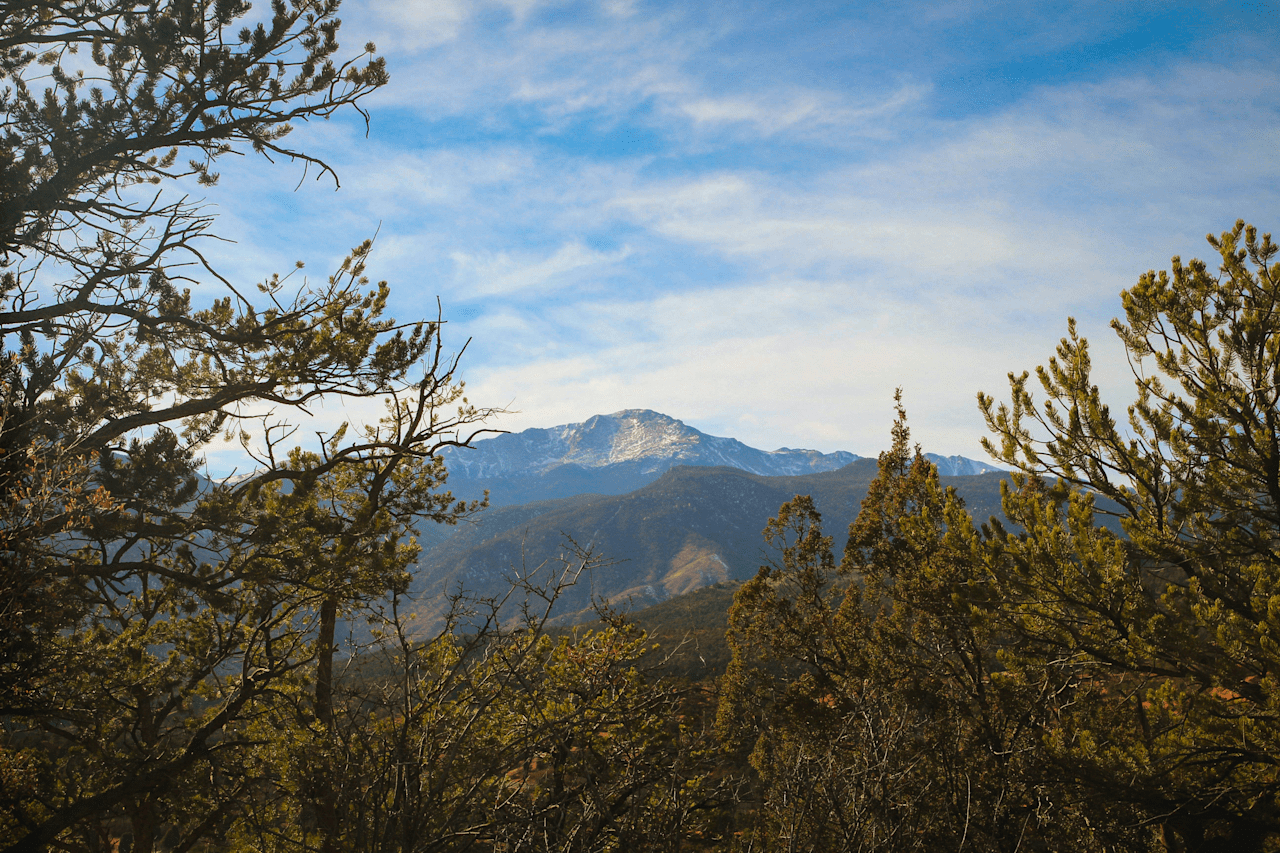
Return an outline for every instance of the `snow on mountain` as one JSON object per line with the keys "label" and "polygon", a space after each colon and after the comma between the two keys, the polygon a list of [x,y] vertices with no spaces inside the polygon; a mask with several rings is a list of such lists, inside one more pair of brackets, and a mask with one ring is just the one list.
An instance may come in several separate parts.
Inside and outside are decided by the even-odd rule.
{"label": "snow on mountain", "polygon": [[[520,432],[477,441],[472,449],[447,449],[448,490],[459,500],[475,500],[487,494],[490,508],[459,527],[424,525],[417,535],[425,550],[415,570],[414,592],[427,596],[464,586],[477,595],[500,595],[509,585],[507,569],[521,564],[525,554],[556,554],[565,536],[623,560],[593,571],[591,583],[566,593],[557,616],[589,608],[592,596],[652,603],[720,580],[749,578],[759,565],[761,527],[782,502],[799,493],[815,495],[836,532],[851,521],[877,471],[876,461],[848,453],[786,448],[763,452],[734,439],[707,435],[676,419],[648,410],[633,409],[592,417],[585,422]],[[998,469],[961,457],[930,456],[944,476],[967,475]],[[975,478],[963,487],[968,495],[989,497],[977,505],[998,508],[998,478]],[[421,630],[436,630],[441,613],[420,609]]]}
{"label": "snow on mountain", "polygon": [[781,449],[769,452],[752,448],[735,439],[707,435],[678,420],[650,410],[632,409],[593,417],[584,422],[497,436],[476,442],[472,450],[450,449],[445,460],[452,478],[481,479],[542,474],[560,465],[574,465],[588,470],[627,463],[638,465],[643,473],[658,474],[676,465],[727,466],[766,476],[805,474],[838,469],[860,457],[844,451],[828,454],[812,450]]}
{"label": "snow on mountain", "polygon": [[945,457],[937,454],[925,453],[925,457],[931,461],[937,468],[940,476],[969,476],[995,472],[1002,472],[1006,469],[957,455]]}
{"label": "snow on mountain", "polygon": [[[765,476],[798,475],[836,470],[861,457],[849,452],[822,453],[815,450],[785,448],[768,452],[747,446],[736,439],[707,435],[670,416],[642,408],[595,416],[582,423],[532,429],[478,441],[469,449],[449,449],[445,451],[452,486],[464,481],[541,478],[566,465],[587,473],[604,469],[625,470],[647,482],[676,465],[726,466]],[[944,476],[974,475],[1002,469],[963,457],[926,454]]]}

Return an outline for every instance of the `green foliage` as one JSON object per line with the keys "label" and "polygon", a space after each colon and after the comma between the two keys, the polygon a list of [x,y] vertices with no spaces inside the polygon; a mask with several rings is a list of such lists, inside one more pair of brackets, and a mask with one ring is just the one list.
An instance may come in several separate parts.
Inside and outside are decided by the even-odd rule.
{"label": "green foliage", "polygon": [[[1047,736],[1060,765],[1105,809],[1110,802],[1137,809],[1159,827],[1171,848],[1257,850],[1280,835],[1276,674],[1280,665],[1274,638],[1280,494],[1280,267],[1275,266],[1276,245],[1243,223],[1209,241],[1222,258],[1218,276],[1198,259],[1185,266],[1174,257],[1171,274],[1149,272],[1123,296],[1125,320],[1112,323],[1130,356],[1137,394],[1121,427],[1092,382],[1088,348],[1071,323],[1054,359],[1036,373],[1046,399],[1037,406],[1025,375],[1011,377],[1011,403],[980,402],[999,443],[990,448],[1028,474],[1006,496],[1006,511],[1029,535],[999,541],[1005,593],[1017,604],[1013,626],[1023,646],[1008,662],[1029,678],[1038,678],[1052,659],[1068,659],[1076,679],[1073,702]],[[1093,493],[1118,504],[1122,537],[1095,526]],[[1057,478],[1058,488],[1046,489],[1030,476]]]}
{"label": "green foliage", "polygon": [[[365,279],[366,241],[319,287],[274,276],[253,290],[229,282],[207,266],[200,241],[214,238],[209,213],[169,187],[215,181],[215,159],[245,149],[325,165],[283,143],[291,122],[330,115],[386,82],[386,72],[371,52],[338,60],[336,1],[275,2],[255,27],[247,2],[0,2],[0,337],[0,512],[3,732],[0,748],[0,849],[26,850],[56,845],[91,848],[125,838],[134,850],[190,847],[217,835],[242,812],[261,744],[250,724],[308,684],[311,714],[328,717],[335,619],[403,586],[416,549],[406,534],[415,517],[450,522],[476,508],[451,501],[434,450],[468,440],[459,431],[486,414],[467,403],[433,321],[401,326],[385,316],[389,288]],[[290,448],[291,423],[308,403],[332,397],[386,397],[391,403],[383,421],[330,435],[310,451]],[[197,475],[202,450],[224,433],[258,455],[261,470],[235,484],[212,484]]]}
{"label": "green foliage", "polygon": [[730,654],[726,640],[728,614],[739,582],[724,582],[711,585],[636,612],[633,620],[663,646],[659,653],[653,657],[661,675],[688,683],[712,685],[725,673],[730,659]]}
{"label": "green foliage", "polygon": [[[348,60],[339,58],[337,0],[273,0],[259,21],[241,0],[0,2],[0,541],[0,850],[608,850],[672,848],[698,826],[715,790],[703,782],[710,741],[680,721],[678,694],[650,682],[636,665],[648,646],[643,634],[616,619],[597,631],[552,642],[529,601],[555,602],[593,560],[588,554],[551,577],[521,575],[500,601],[452,600],[447,630],[425,645],[410,639],[400,612],[418,547],[410,533],[423,521],[451,524],[483,506],[452,499],[438,450],[468,444],[489,412],[469,404],[436,320],[399,324],[386,315],[390,287],[366,278],[367,240],[320,284],[275,275],[251,289],[211,269],[200,243],[216,237],[209,213],[175,188],[212,184],[219,156],[252,151],[329,171],[325,163],[285,143],[291,124],[351,106],[388,79],[372,45]],[[307,447],[294,444],[309,405],[341,398],[381,398],[387,413],[375,423],[344,425]],[[201,455],[219,440],[239,443],[258,465],[248,478],[214,484],[199,475]],[[368,623],[384,654],[384,674],[359,677],[349,669],[374,654],[340,655],[341,626]],[[519,627],[497,620],[506,599],[525,602]]]}
{"label": "green foliage", "polygon": [[[423,644],[411,640],[395,606],[379,647],[350,662],[359,668],[335,682],[335,723],[329,730],[295,713],[307,703],[277,705],[273,714],[258,721],[259,735],[277,749],[259,769],[264,793],[251,799],[246,819],[236,826],[235,844],[251,850],[301,850],[319,844],[313,790],[318,778],[334,778],[339,848],[367,851],[586,850],[678,849],[685,837],[706,821],[697,815],[717,794],[704,777],[713,743],[679,718],[680,692],[651,685],[638,665],[651,646],[644,633],[626,622],[611,618],[600,628],[551,635],[544,628],[553,601],[597,561],[589,554],[567,554],[539,584],[522,589],[546,604],[509,630],[494,623],[500,602],[479,605],[455,597],[449,629]],[[479,629],[463,634],[458,626],[479,621]],[[294,733],[287,742],[275,733]]]}
{"label": "green foliage", "polygon": [[1102,841],[1074,812],[1047,796],[1039,777],[1040,747],[1036,736],[1041,695],[1001,671],[996,652],[1005,639],[998,619],[990,612],[993,599],[984,544],[953,489],[942,490],[933,466],[911,447],[901,407],[891,450],[880,456],[880,470],[851,529],[843,558],[838,567],[811,500],[803,495],[784,505],[765,531],[782,555],[779,565],[766,567],[738,592],[730,618],[730,644],[735,653],[725,680],[719,723],[722,738],[730,747],[749,748],[763,787],[758,839],[764,844],[799,850],[936,850],[962,841],[973,850],[1009,850]]}
{"label": "green foliage", "polygon": [[990,850],[1090,848],[1261,851],[1280,843],[1275,624],[1280,562],[1275,548],[1280,500],[1280,270],[1270,238],[1241,223],[1211,242],[1223,260],[1216,276],[1200,261],[1145,275],[1123,298],[1126,320],[1113,322],[1133,365],[1137,394],[1121,427],[1092,383],[1088,347],[1071,322],[1054,358],[1037,372],[1044,403],[1033,398],[1027,374],[1011,375],[1011,401],[1005,405],[980,395],[997,458],[1020,469],[1003,488],[1004,525],[977,528],[953,492],[942,490],[926,462],[909,458],[903,412],[837,568],[811,501],[797,496],[767,528],[783,557],[740,590],[730,618],[733,654],[720,713],[721,735],[729,745],[748,748],[763,785],[758,839],[793,849],[939,849],[956,845]]}

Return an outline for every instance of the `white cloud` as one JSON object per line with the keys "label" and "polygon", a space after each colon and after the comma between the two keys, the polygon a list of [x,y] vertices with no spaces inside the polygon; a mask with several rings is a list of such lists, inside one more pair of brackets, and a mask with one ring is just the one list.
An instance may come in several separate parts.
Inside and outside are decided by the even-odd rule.
{"label": "white cloud", "polygon": [[907,264],[917,269],[932,271],[1013,264],[1041,234],[1026,233],[1026,225],[998,207],[973,199],[953,205],[904,201],[878,194],[866,194],[852,175],[836,174],[815,182],[822,186],[806,188],[780,184],[766,176],[720,175],[687,183],[651,186],[619,198],[613,203],[661,234],[730,255],[752,257],[769,265],[795,270],[821,264],[846,267],[851,262],[872,262],[885,265]]}
{"label": "white cloud", "polygon": [[[894,387],[905,386],[918,438],[932,450],[978,456],[975,391],[1002,392],[1007,370],[1024,366],[1026,338],[1015,331],[993,337],[993,324],[971,307],[966,315],[941,317],[914,311],[907,303],[869,307],[852,295],[833,294],[829,286],[811,289],[808,282],[779,283],[713,290],[648,301],[583,305],[565,311],[551,330],[527,329],[529,344],[492,367],[472,370],[472,396],[500,399],[527,414],[506,418],[502,425],[510,430],[569,422],[627,407],[648,407],[676,415],[709,431],[732,435],[757,446],[815,446],[823,450],[845,449],[871,456],[886,444]],[[590,339],[592,350],[563,352],[537,343],[555,338]]]}
{"label": "white cloud", "polygon": [[830,92],[805,91],[762,97],[756,95],[719,97],[697,97],[680,102],[676,109],[700,125],[743,124],[753,126],[757,133],[767,137],[788,131],[796,132],[838,128],[844,132],[861,135],[882,136],[887,134],[886,122],[910,106],[920,103],[931,92],[928,86],[908,85],[888,93],[877,100],[865,105],[856,104],[847,97]]}
{"label": "white cloud", "polygon": [[471,15],[476,4],[467,0],[367,0],[360,20],[373,31],[369,34],[382,50],[412,51],[428,49],[455,40]]}
{"label": "white cloud", "polygon": [[636,4],[637,0],[602,0],[601,7],[610,15],[617,18],[629,18],[636,14]]}
{"label": "white cloud", "polygon": [[785,132],[825,133],[833,143],[844,135],[885,136],[889,121],[927,98],[930,86],[913,83],[859,93],[796,87],[710,91],[699,63],[722,35],[713,18],[688,9],[640,15],[631,0],[603,0],[597,15],[591,7],[547,24],[531,13],[534,1],[510,0],[511,22],[506,28],[480,30],[478,10],[497,3],[451,1],[436,17],[415,15],[416,6],[383,17],[379,12],[355,22],[360,31],[386,30],[392,50],[393,86],[374,97],[374,103],[394,104],[436,119],[443,115],[491,116],[495,122],[508,121],[502,112],[517,103],[538,109],[543,133],[558,133],[567,121],[586,115],[605,122],[653,108],[647,120],[665,133],[748,131],[767,138]]}
{"label": "white cloud", "polygon": [[505,8],[508,10],[516,24],[522,24],[537,6],[546,4],[540,3],[540,0],[495,0],[496,4]]}
{"label": "white cloud", "polygon": [[[552,125],[561,118],[589,110],[607,114],[629,110],[650,98],[688,90],[692,83],[681,70],[704,36],[674,26],[677,15],[625,15],[625,6],[575,10],[547,23],[534,13],[535,3],[518,0],[490,3],[483,0],[465,4],[452,0],[460,11],[456,26],[438,28],[449,39],[415,39],[413,25],[402,33],[394,17],[385,20],[370,8],[353,20],[352,27],[358,38],[374,37],[381,48],[386,41],[393,84],[370,100],[372,104],[391,104],[416,111],[432,119],[447,115],[507,121],[504,111],[515,105],[535,106]],[[499,6],[505,8],[510,20],[501,25],[480,12]]]}
{"label": "white cloud", "polygon": [[457,251],[451,256],[464,290],[475,296],[487,296],[510,293],[536,287],[546,290],[566,285],[580,277],[575,274],[587,269],[595,269],[620,263],[630,255],[632,250],[625,246],[613,252],[596,251],[575,240],[564,244],[548,257],[536,257],[523,253],[516,255],[504,252],[474,256]]}
{"label": "white cloud", "polygon": [[[739,263],[742,284],[573,303],[530,322],[521,330],[526,344],[476,370],[476,392],[493,392],[528,414],[511,419],[508,428],[560,423],[631,406],[647,406],[677,415],[709,431],[734,435],[760,446],[809,444],[870,454],[886,445],[893,387],[904,385],[916,435],[929,450],[975,456],[983,428],[973,400],[978,389],[1003,396],[1007,374],[1046,362],[1071,313],[1094,343],[1096,380],[1120,407],[1131,395],[1127,367],[1105,320],[1120,311],[1116,294],[1148,266],[1164,266],[1170,253],[1203,254],[1202,231],[1230,225],[1217,211],[1240,201],[1275,213],[1275,192],[1253,186],[1253,174],[1273,172],[1271,161],[1253,161],[1280,128],[1273,105],[1242,102],[1227,110],[1203,93],[1206,77],[1230,88],[1247,88],[1260,82],[1191,67],[1156,85],[1132,80],[1045,90],[999,115],[975,119],[864,164],[839,166],[804,179],[744,169],[656,181],[637,181],[607,204],[654,234]],[[1241,141],[1206,160],[1202,150],[1232,137]]]}
{"label": "white cloud", "polygon": [[[613,200],[613,205],[659,234],[769,269],[803,270],[818,265],[842,271],[859,262],[911,268],[930,275],[926,290],[957,293],[975,282],[1016,275],[1044,291],[1058,289],[1065,274],[1074,281],[1067,299],[1113,294],[1111,273],[1137,250],[1153,265],[1205,230],[1227,227],[1237,213],[1220,213],[1229,198],[1276,201],[1272,180],[1280,165],[1263,151],[1280,136],[1280,114],[1274,104],[1253,104],[1239,95],[1228,108],[1208,90],[1255,92],[1280,89],[1280,81],[1256,74],[1230,75],[1217,69],[1187,68],[1162,83],[1128,80],[1044,90],[1004,113],[953,126],[949,133],[927,136],[862,164],[840,165],[811,177],[739,170],[636,186]],[[1148,255],[1154,233],[1164,233],[1172,248]],[[1143,203],[1163,199],[1164,208]]]}
{"label": "white cloud", "polygon": [[[504,423],[514,429],[580,420],[595,413],[645,405],[759,446],[807,445],[872,454],[887,444],[893,387],[904,386],[916,436],[929,450],[975,456],[982,427],[972,400],[977,389],[1001,393],[1007,372],[1044,363],[1072,313],[1096,345],[1099,382],[1125,400],[1124,366],[1104,322],[1119,310],[1116,292],[1174,253],[1204,255],[1203,235],[1244,216],[1277,231],[1280,123],[1275,73],[1202,64],[1171,67],[1162,77],[1133,75],[1033,89],[999,111],[948,119],[927,116],[934,93],[927,83],[893,83],[861,91],[807,85],[782,73],[766,88],[706,71],[717,33],[684,13],[655,14],[622,0],[605,0],[553,24],[536,10],[448,0],[438,8],[411,6],[378,25],[428,33],[403,35],[407,51],[383,103],[397,103],[396,120],[430,119],[422,135],[387,133],[375,105],[375,142],[328,132],[345,188],[340,194],[303,191],[292,203],[315,224],[363,229],[384,222],[373,266],[390,269],[400,313],[416,311],[437,293],[481,312],[451,328],[475,336],[465,364],[473,399],[524,410]],[[605,136],[624,125],[653,133],[639,154],[624,157]],[[236,250],[288,263],[295,255],[258,234]],[[333,254],[333,229],[316,228],[312,243]]]}

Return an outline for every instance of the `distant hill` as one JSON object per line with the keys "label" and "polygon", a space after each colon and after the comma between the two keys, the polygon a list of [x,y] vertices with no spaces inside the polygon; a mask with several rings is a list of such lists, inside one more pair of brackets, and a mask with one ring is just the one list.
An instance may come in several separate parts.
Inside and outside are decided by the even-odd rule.
{"label": "distant hill", "polygon": [[740,582],[730,581],[715,584],[651,606],[634,613],[633,619],[659,647],[657,654],[649,657],[646,663],[657,668],[663,675],[698,682],[704,682],[722,675],[726,670],[732,656],[726,641],[729,611]]}
{"label": "distant hill", "polygon": [[[491,505],[504,506],[584,494],[621,495],[648,485],[675,466],[728,467],[763,476],[795,476],[837,470],[863,457],[847,452],[824,453],[814,450],[783,448],[764,452],[734,439],[707,435],[670,416],[648,410],[633,409],[592,417],[585,422],[520,432],[478,441],[468,449],[449,448],[443,453],[449,474],[448,488],[459,498],[474,499],[489,489]],[[993,466],[958,456],[945,457],[928,454],[943,475],[974,475],[998,470]]]}
{"label": "distant hill", "polygon": [[[565,596],[558,612],[561,621],[572,622],[590,612],[593,595],[636,610],[706,586],[749,578],[769,557],[761,532],[782,503],[798,494],[812,495],[838,550],[843,548],[845,534],[879,468],[875,459],[857,459],[838,470],[785,476],[765,476],[728,467],[673,466],[649,484],[624,495],[583,495],[487,510],[447,539],[430,544],[419,561],[412,587],[419,597],[418,617],[424,630],[435,625],[443,606],[442,595],[462,587],[481,596],[501,594],[508,586],[512,572],[563,551],[567,537],[617,562],[600,568]],[[944,484],[956,486],[978,520],[999,512],[999,472],[943,479]]]}

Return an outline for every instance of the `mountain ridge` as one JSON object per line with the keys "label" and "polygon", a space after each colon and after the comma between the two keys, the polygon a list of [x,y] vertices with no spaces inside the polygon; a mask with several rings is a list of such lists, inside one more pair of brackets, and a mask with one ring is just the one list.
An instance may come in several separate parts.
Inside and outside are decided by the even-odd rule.
{"label": "mountain ridge", "polygon": [[[736,439],[708,435],[673,417],[647,409],[626,409],[606,415],[596,415],[583,422],[509,433],[477,441],[469,448],[447,448],[443,453],[450,476],[449,488],[459,498],[474,499],[489,491],[491,505],[508,505],[588,493],[612,495],[628,493],[651,483],[668,470],[681,465],[700,467],[729,467],[761,476],[794,476],[837,470],[863,457],[843,450],[831,453],[785,447],[770,452],[751,447]],[[944,476],[972,475],[1001,471],[997,467],[963,457],[926,454]]]}

